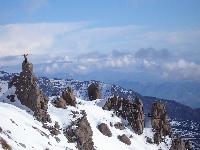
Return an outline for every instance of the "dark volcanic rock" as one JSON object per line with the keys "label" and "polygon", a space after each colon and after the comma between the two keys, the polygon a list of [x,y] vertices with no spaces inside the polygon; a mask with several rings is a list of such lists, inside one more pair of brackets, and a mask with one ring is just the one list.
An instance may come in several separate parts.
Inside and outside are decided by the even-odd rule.
{"label": "dark volcanic rock", "polygon": [[131,143],[130,139],[124,134],[120,136],[119,134],[118,138],[119,140],[124,143],[128,145],[132,144]]}
{"label": "dark volcanic rock", "polygon": [[74,94],[73,93],[72,89],[69,87],[64,91],[62,93],[62,98],[66,101],[66,105],[74,106],[75,108],[76,104],[76,99]]}
{"label": "dark volcanic rock", "polygon": [[107,124],[103,123],[102,123],[98,125],[98,128],[101,133],[106,136],[111,137],[112,135],[112,134]]}
{"label": "dark volcanic rock", "polygon": [[158,144],[163,140],[162,138],[168,135],[171,135],[171,129],[170,122],[169,122],[166,110],[165,105],[163,104],[159,101],[155,102],[154,102],[152,107],[151,120],[152,127],[155,132],[154,137],[154,142]]}
{"label": "dark volcanic rock", "polygon": [[9,87],[14,86],[16,87],[16,89],[15,93],[20,101],[22,105],[24,105],[30,108],[36,114],[34,114],[38,120],[43,121],[43,122],[50,121],[50,118],[48,114],[47,115],[48,101],[48,97],[45,96],[42,91],[37,87],[36,78],[33,74],[33,65],[26,60],[28,59],[25,59],[22,64],[22,73],[21,71],[20,75],[16,75],[11,79],[13,80],[9,83]]}
{"label": "dark volcanic rock", "polygon": [[138,134],[142,134],[143,133],[144,125],[144,118],[143,105],[142,101],[138,98],[136,96],[134,103],[133,103],[126,99],[123,99],[115,96],[111,98],[106,102],[106,103],[103,108],[103,109],[108,110],[114,110],[117,115],[122,117],[123,119],[127,119],[133,130]]}
{"label": "dark volcanic rock", "polygon": [[100,89],[99,85],[97,83],[93,83],[89,85],[88,90],[88,95],[90,100],[94,100],[99,99],[101,98]]}

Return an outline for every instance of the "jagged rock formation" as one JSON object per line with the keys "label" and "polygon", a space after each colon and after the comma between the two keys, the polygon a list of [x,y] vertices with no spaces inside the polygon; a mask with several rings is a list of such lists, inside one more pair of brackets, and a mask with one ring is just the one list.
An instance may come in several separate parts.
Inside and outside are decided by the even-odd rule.
{"label": "jagged rock formation", "polygon": [[118,138],[119,140],[124,143],[128,145],[132,144],[131,143],[130,139],[124,134],[120,136],[119,134]]}
{"label": "jagged rock formation", "polygon": [[21,104],[26,106],[30,108],[34,113],[34,114],[38,120],[45,122],[50,121],[50,118],[48,114],[47,115],[48,101],[48,97],[47,97],[43,94],[42,90],[39,89],[36,82],[36,78],[33,74],[33,67],[32,63],[28,63],[27,58],[23,61],[22,66],[22,73],[21,71],[20,75],[15,75],[12,79],[12,80],[9,84],[9,88],[13,86],[17,87],[16,88],[15,94],[16,94],[18,99],[20,100]]}
{"label": "jagged rock formation", "polygon": [[154,102],[152,108],[151,117],[151,121],[152,127],[155,133],[154,136],[154,142],[158,144],[164,139],[162,138],[169,135],[170,136],[171,134],[171,129],[170,122],[169,122],[166,110],[165,105],[163,104],[159,101],[156,102]]}
{"label": "jagged rock formation", "polygon": [[76,104],[76,99],[74,94],[73,93],[72,89],[69,87],[68,86],[66,90],[62,92],[62,98],[66,101],[66,105],[74,106],[75,108]]}
{"label": "jagged rock formation", "polygon": [[[66,129],[65,134],[65,135],[70,142],[77,142],[77,148],[80,150],[95,150],[93,140],[92,142],[92,138],[93,132],[89,123],[87,119],[87,115],[86,117],[85,113],[83,117],[78,119],[77,121],[73,122],[72,126],[71,126]],[[74,128],[73,126],[77,126],[77,128]]]}
{"label": "jagged rock formation", "polygon": [[192,150],[192,148],[189,142],[190,141],[186,141],[186,143],[183,139],[179,138],[174,139],[172,140],[172,144],[170,148],[170,150]]}
{"label": "jagged rock formation", "polygon": [[143,133],[144,125],[144,116],[143,105],[142,101],[138,98],[135,98],[135,99],[134,103],[133,103],[126,99],[123,99],[115,96],[111,98],[106,102],[106,103],[103,108],[103,109],[110,110],[114,110],[117,115],[123,117],[121,118],[127,119],[132,128],[137,134],[141,134]]}
{"label": "jagged rock formation", "polygon": [[112,135],[112,134],[107,124],[103,123],[102,123],[98,125],[98,128],[101,133],[106,136],[111,137]]}
{"label": "jagged rock formation", "polygon": [[90,100],[94,100],[99,99],[101,98],[100,89],[99,85],[97,83],[93,83],[89,85],[88,90],[88,95]]}

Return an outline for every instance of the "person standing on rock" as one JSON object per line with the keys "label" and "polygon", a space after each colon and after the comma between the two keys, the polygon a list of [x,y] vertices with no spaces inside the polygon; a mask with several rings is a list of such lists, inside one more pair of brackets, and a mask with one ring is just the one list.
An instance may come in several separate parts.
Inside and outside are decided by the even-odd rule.
{"label": "person standing on rock", "polygon": [[28,54],[24,54],[23,57],[24,55],[24,60],[26,64],[28,62],[27,59]]}

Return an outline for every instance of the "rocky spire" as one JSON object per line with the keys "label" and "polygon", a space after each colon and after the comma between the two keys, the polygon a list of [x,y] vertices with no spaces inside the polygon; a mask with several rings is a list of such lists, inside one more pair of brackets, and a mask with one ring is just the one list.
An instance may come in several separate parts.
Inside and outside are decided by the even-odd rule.
{"label": "rocky spire", "polygon": [[166,110],[165,105],[159,101],[157,101],[153,103],[152,108],[151,117],[151,121],[152,127],[155,133],[154,136],[154,142],[158,144],[162,141],[164,137],[169,135],[170,137],[171,133],[171,129],[170,122],[169,122]]}
{"label": "rocky spire", "polygon": [[89,85],[88,90],[88,95],[90,100],[94,100],[99,99],[101,98],[100,91],[100,89],[99,84],[95,83],[93,83]]}
{"label": "rocky spire", "polygon": [[29,62],[27,58],[27,55],[24,55],[24,60],[22,64],[22,72],[18,75],[14,76],[12,80],[9,85],[9,87],[14,86],[16,87],[16,91],[15,93],[20,101],[22,105],[24,105],[28,107],[33,111],[34,111],[34,115],[38,118],[37,119],[45,122],[47,121],[50,121],[50,118],[48,114],[47,115],[48,103],[48,97],[45,96],[41,90],[37,87],[36,78],[33,74],[33,67],[32,63]]}

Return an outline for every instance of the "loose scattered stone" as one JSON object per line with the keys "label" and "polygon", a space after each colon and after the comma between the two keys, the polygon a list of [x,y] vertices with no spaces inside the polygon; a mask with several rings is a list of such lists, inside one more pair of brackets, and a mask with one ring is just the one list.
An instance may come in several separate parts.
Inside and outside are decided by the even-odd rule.
{"label": "loose scattered stone", "polygon": [[15,95],[8,95],[7,97],[11,102],[15,102]]}
{"label": "loose scattered stone", "polygon": [[117,129],[124,130],[125,128],[123,123],[119,122],[118,122],[114,124],[114,127]]}
{"label": "loose scattered stone", "polygon": [[146,142],[152,144],[153,142],[152,138],[148,137],[146,137]]}

